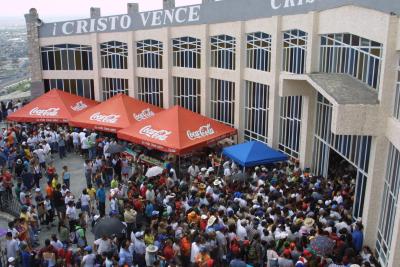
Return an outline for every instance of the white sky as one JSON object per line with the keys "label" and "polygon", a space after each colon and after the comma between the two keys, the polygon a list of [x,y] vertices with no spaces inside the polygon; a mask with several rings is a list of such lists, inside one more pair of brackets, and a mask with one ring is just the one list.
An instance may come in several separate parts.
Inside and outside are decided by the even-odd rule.
{"label": "white sky", "polygon": [[[0,10],[0,17],[23,17],[24,14],[28,13],[29,9],[33,7],[37,9],[40,18],[46,21],[46,18],[69,17],[84,18],[89,17],[90,7],[100,7],[102,16],[118,14],[125,14],[127,11],[127,3],[139,3],[139,10],[144,11],[153,10],[162,8],[162,0],[12,0],[2,2]],[[175,0],[176,6],[188,5],[201,3],[203,0]]]}

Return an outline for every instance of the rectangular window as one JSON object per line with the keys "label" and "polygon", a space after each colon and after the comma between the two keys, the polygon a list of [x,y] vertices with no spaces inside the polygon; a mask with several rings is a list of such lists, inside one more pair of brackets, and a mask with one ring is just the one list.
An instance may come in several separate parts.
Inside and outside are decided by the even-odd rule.
{"label": "rectangular window", "polygon": [[378,228],[378,234],[376,244],[376,252],[383,267],[387,265],[390,253],[395,253],[391,247],[393,232],[395,225],[395,220],[400,187],[400,151],[398,150],[390,143],[389,152],[387,161],[386,174],[384,182],[384,189],[382,198]]}
{"label": "rectangular window", "polygon": [[179,38],[172,39],[173,53],[173,66],[179,67],[190,68],[201,68],[201,43],[200,39],[195,38],[191,37],[183,37]]}
{"label": "rectangular window", "polygon": [[271,65],[271,35],[261,32],[256,32],[247,34],[247,42],[246,53],[247,57],[246,64],[247,68],[250,68],[263,71],[270,71]]}
{"label": "rectangular window", "polygon": [[89,98],[94,100],[95,99],[94,92],[94,83],[92,79],[45,79],[43,80],[45,92],[47,92],[52,89],[57,89],[62,90],[66,92],[78,95],[84,97]]}
{"label": "rectangular window", "polygon": [[117,94],[122,93],[128,95],[129,95],[129,91],[128,90],[129,86],[128,83],[128,79],[114,78],[109,78],[103,77],[102,80],[103,102],[104,101],[112,97]]}
{"label": "rectangular window", "polygon": [[101,63],[102,68],[119,69],[127,69],[128,48],[127,43],[115,41],[108,41],[110,42],[101,43],[100,45]]}
{"label": "rectangular window", "polygon": [[56,45],[41,47],[42,63],[42,69],[45,70],[93,70],[92,51],[91,46],[71,44],[59,44],[61,45]]}
{"label": "rectangular window", "polygon": [[174,99],[174,104],[179,105],[194,112],[200,113],[200,79],[195,79],[179,77],[173,77]]}
{"label": "rectangular window", "polygon": [[299,160],[300,131],[301,127],[302,99],[302,96],[291,96],[287,97],[281,97],[280,116],[280,122],[279,145],[279,149],[291,157]]}
{"label": "rectangular window", "polygon": [[211,107],[211,117],[216,120],[227,124],[233,126],[235,122],[234,111],[235,113],[235,83],[228,81],[215,79],[211,79],[211,97],[210,101]]}
{"label": "rectangular window", "polygon": [[245,127],[244,136],[246,140],[257,140],[266,143],[268,142],[269,102],[269,86],[267,85],[250,81],[246,81],[245,86]]}
{"label": "rectangular window", "polygon": [[150,39],[146,39],[146,40],[139,41],[136,43],[137,51],[137,67],[162,69],[163,67],[163,43],[159,41]]}
{"label": "rectangular window", "polygon": [[287,72],[299,74],[304,74],[306,66],[307,46],[307,33],[297,29],[293,30],[285,31],[283,34],[283,61],[282,70]]}
{"label": "rectangular window", "polygon": [[328,73],[343,73],[348,74],[354,77],[375,89],[378,89],[379,85],[383,45],[379,43],[352,34],[344,33],[340,33],[336,34],[326,34],[321,36],[320,61],[320,71]]}
{"label": "rectangular window", "polygon": [[231,70],[235,70],[236,58],[236,38],[226,35],[220,35],[216,36],[211,36],[211,66],[213,67],[227,69]]}
{"label": "rectangular window", "polygon": [[150,78],[138,77],[138,96],[140,100],[157,106],[162,108],[163,106],[163,81],[162,79]]}

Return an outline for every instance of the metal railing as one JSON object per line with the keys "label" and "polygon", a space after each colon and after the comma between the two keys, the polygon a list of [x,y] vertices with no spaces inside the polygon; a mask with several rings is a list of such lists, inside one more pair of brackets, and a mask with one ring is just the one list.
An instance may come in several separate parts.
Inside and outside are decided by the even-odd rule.
{"label": "metal railing", "polygon": [[10,193],[5,191],[1,191],[3,192],[0,192],[0,211],[5,212],[15,217],[18,217],[20,213],[21,205],[15,197]]}

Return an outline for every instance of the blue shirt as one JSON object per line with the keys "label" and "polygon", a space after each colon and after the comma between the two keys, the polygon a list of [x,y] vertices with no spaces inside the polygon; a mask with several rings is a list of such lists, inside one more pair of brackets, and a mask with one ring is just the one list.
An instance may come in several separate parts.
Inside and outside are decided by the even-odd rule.
{"label": "blue shirt", "polygon": [[133,264],[133,257],[131,253],[127,250],[121,248],[119,254],[119,266],[124,266],[122,265],[127,264],[128,266],[132,266]]}
{"label": "blue shirt", "polygon": [[31,256],[29,252],[25,251],[24,250],[21,254],[22,260],[22,266],[25,267],[30,267],[31,265]]}
{"label": "blue shirt", "polygon": [[104,188],[99,188],[96,193],[96,196],[99,201],[100,202],[105,203],[106,201],[106,194]]}
{"label": "blue shirt", "polygon": [[362,250],[363,242],[363,233],[361,231],[357,230],[352,233],[352,235],[353,245],[356,251],[356,252],[360,252]]}

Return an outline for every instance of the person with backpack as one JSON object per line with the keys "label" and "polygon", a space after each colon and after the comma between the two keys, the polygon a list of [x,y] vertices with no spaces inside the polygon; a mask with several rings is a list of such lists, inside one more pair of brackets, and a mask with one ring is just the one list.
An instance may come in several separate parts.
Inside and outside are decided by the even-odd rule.
{"label": "person with backpack", "polygon": [[246,255],[248,263],[250,263],[255,267],[262,267],[263,262],[262,247],[260,240],[260,236],[259,233],[255,233],[257,234],[254,234],[253,238],[250,243],[247,249],[247,255]]}

